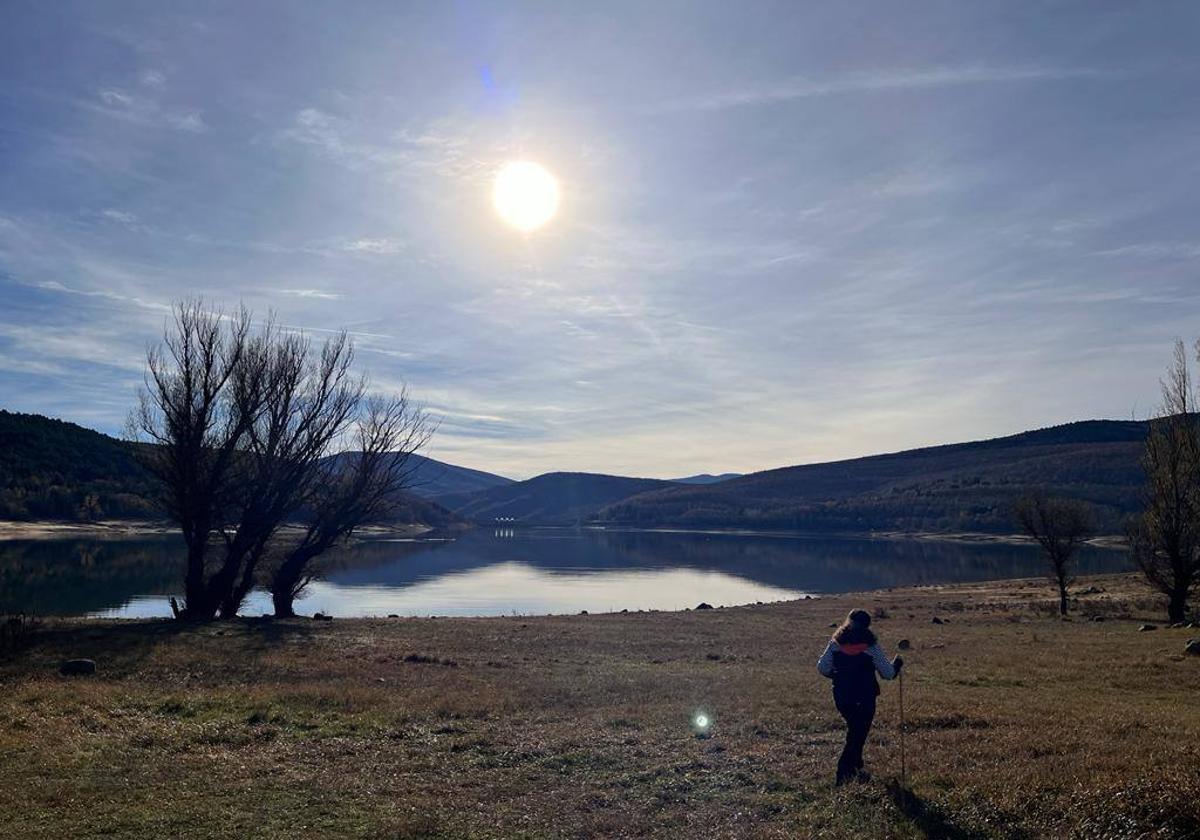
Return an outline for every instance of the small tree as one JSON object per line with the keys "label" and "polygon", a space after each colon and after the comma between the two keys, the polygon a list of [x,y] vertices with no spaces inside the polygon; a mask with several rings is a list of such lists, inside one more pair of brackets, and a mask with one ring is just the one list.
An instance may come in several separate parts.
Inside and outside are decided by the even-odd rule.
{"label": "small tree", "polygon": [[1083,502],[1065,499],[1046,499],[1039,493],[1019,499],[1014,508],[1015,517],[1023,531],[1038,543],[1049,566],[1050,577],[1058,586],[1060,614],[1064,616],[1068,613],[1069,586],[1074,582],[1072,571],[1074,553],[1091,534],[1093,528],[1090,511]]}
{"label": "small tree", "polygon": [[1197,424],[1195,397],[1185,347],[1182,341],[1177,341],[1171,366],[1161,383],[1163,400],[1158,416],[1151,421],[1142,461],[1146,477],[1142,498],[1142,511],[1132,519],[1128,531],[1133,560],[1153,587],[1168,597],[1168,620],[1179,623],[1186,619],[1188,602],[1200,588],[1200,428]]}
{"label": "small tree", "polygon": [[77,508],[77,516],[81,519],[88,521],[99,521],[103,516],[103,510],[98,495],[91,493],[87,493]]}

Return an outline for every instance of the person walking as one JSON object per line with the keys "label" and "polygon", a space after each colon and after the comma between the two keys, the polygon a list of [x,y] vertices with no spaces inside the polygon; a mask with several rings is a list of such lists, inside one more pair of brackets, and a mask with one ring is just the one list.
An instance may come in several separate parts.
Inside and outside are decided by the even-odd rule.
{"label": "person walking", "polygon": [[876,674],[888,681],[896,678],[904,665],[900,655],[889,661],[870,628],[871,616],[865,610],[855,609],[835,632],[818,661],[817,668],[822,675],[831,679],[835,705],[847,723],[846,743],[837,765],[836,784],[841,785],[855,779],[869,782],[870,776],[863,768],[863,750],[876,710],[876,698],[881,693]]}

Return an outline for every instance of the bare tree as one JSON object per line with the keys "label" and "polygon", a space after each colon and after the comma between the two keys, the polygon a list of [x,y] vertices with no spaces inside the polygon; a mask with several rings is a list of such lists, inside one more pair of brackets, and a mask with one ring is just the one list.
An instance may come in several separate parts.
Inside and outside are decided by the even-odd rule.
{"label": "bare tree", "polygon": [[1200,429],[1197,424],[1195,396],[1185,347],[1182,341],[1177,341],[1171,366],[1161,383],[1163,400],[1158,417],[1151,421],[1142,463],[1146,475],[1141,512],[1131,521],[1128,533],[1133,559],[1153,587],[1167,596],[1169,621],[1181,622],[1186,619],[1188,602],[1200,589]]}
{"label": "bare tree", "polygon": [[185,618],[211,618],[219,605],[210,585],[208,557],[212,532],[224,519],[228,497],[235,486],[239,450],[262,405],[264,372],[261,353],[252,352],[249,314],[244,308],[230,318],[196,300],[178,304],[161,346],[148,351],[145,386],[129,425],[134,437],[152,444],[140,449],[149,471],[160,480],[165,511],[179,524],[186,548],[185,605],[179,614]]}
{"label": "bare tree", "polygon": [[357,528],[382,521],[392,511],[400,499],[401,491],[410,485],[416,465],[409,457],[426,444],[434,429],[421,409],[413,407],[404,391],[399,396],[390,400],[369,399],[355,429],[355,449],[327,461],[320,481],[310,498],[305,532],[301,539],[286,552],[276,568],[271,583],[275,616],[282,617],[294,615],[294,601],[314,577],[313,561],[333,546],[350,538]]}
{"label": "bare tree", "polygon": [[1093,527],[1089,509],[1083,502],[1066,499],[1046,499],[1039,493],[1019,499],[1014,506],[1015,518],[1023,530],[1038,543],[1049,566],[1050,579],[1058,586],[1060,614],[1065,616],[1068,612],[1069,588],[1074,581],[1072,563],[1075,552],[1092,533]]}
{"label": "bare tree", "polygon": [[[310,518],[305,535],[330,515],[339,518],[333,538],[301,539],[314,557],[351,534],[362,520],[354,512],[375,516],[380,503],[368,502],[381,473],[374,460],[365,461],[366,480],[349,486],[334,468],[336,451],[356,427],[359,439],[376,446],[376,436],[405,423],[415,431],[408,436],[384,435],[389,445],[417,447],[428,439],[423,413],[410,407],[404,394],[387,405],[399,406],[399,418],[376,420],[381,404],[366,398],[366,381],[352,375],[353,348],[344,332],[328,340],[317,354],[306,337],[278,329],[271,321],[252,331],[249,312],[229,319],[199,302],[180,304],[164,338],[165,353],[157,348],[149,353],[147,384],[132,426],[154,446],[146,447],[147,461],[164,486],[168,512],[180,524],[189,553],[182,618],[234,617],[258,579],[263,559],[279,549],[282,526],[304,513]],[[328,500],[335,489],[346,496],[332,508]],[[399,469],[393,491],[398,492],[406,475]],[[411,448],[389,455],[405,462]]]}
{"label": "bare tree", "polygon": [[268,374],[263,386],[268,397],[256,420],[247,430],[243,461],[243,478],[230,505],[238,517],[219,531],[227,551],[219,571],[220,613],[227,618],[235,615],[256,582],[259,565],[284,524],[318,495],[323,477],[322,463],[354,421],[364,399],[366,381],[352,376],[353,349],[344,332],[328,340],[314,359],[310,340],[295,334],[272,334],[268,324],[269,350]]}

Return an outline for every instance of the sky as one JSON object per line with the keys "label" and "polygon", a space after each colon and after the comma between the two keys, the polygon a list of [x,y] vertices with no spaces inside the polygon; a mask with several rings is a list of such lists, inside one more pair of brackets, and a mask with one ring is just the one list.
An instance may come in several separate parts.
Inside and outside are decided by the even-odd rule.
{"label": "sky", "polygon": [[[55,416],[118,435],[137,396],[147,348],[160,337],[172,302],[195,296],[229,308],[240,304],[318,339],[344,328],[354,336],[358,365],[381,393],[406,385],[440,424],[428,455],[518,478],[558,469],[659,477],[763,469],[1013,433],[1079,419],[1146,417],[1175,340],[1200,334],[1200,16],[1196,3],[744,3],[4,2],[0,9],[0,407]],[[562,203],[553,221],[528,235],[505,225],[491,208],[491,182],[510,160],[535,160],[560,180]]]}

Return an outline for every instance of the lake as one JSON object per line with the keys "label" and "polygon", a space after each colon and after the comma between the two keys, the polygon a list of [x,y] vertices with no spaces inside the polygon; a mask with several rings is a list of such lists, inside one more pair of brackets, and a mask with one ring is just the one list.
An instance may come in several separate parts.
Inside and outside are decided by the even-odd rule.
{"label": "lake", "polygon": [[[1037,576],[1044,568],[1034,546],[903,539],[832,538],[815,536],[573,529],[479,529],[451,539],[368,540],[337,553],[297,607],[297,612],[324,612],[335,616],[436,615],[500,615],[683,609],[704,602],[720,607],[866,589]],[[123,539],[45,539],[0,541],[0,612],[113,617],[170,616],[168,597],[180,594],[184,555],[179,539],[161,536]],[[1080,553],[1079,574],[1118,572],[1131,568],[1125,551],[1087,547]],[[255,591],[242,612],[253,617],[270,611],[269,596]]]}

